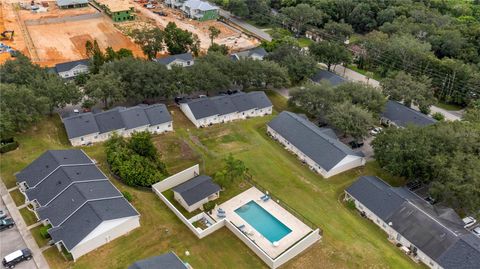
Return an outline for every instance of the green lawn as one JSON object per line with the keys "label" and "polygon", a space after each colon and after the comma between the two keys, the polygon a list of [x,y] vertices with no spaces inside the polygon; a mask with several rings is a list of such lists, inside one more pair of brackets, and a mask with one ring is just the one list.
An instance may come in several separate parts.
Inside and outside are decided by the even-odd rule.
{"label": "green lawn", "polygon": [[11,191],[10,194],[12,198],[17,206],[23,205],[25,202],[25,198],[23,194],[17,189],[18,190]]}
{"label": "green lawn", "polygon": [[40,235],[40,230],[43,226],[41,225],[36,227],[35,227],[29,230],[40,248],[47,245],[47,244],[50,239],[46,239]]}
{"label": "green lawn", "polygon": [[435,106],[442,108],[449,111],[457,111],[462,109],[464,108],[460,106],[455,104],[448,103],[442,102],[444,101],[440,101],[436,103]]}
{"label": "green lawn", "polygon": [[303,38],[298,38],[297,40],[299,43],[300,47],[306,47],[310,46],[313,42],[312,40],[308,38],[305,38],[301,37]]}
{"label": "green lawn", "polygon": [[29,226],[36,223],[37,222],[37,218],[36,218],[35,214],[26,208],[23,208],[19,210],[27,226]]}
{"label": "green lawn", "polygon": [[[346,67],[358,73],[359,73],[363,75],[368,76],[367,72],[369,72],[369,71],[358,68],[356,65],[349,65]],[[378,74],[374,72],[370,72],[370,78],[372,78],[378,81],[381,81],[382,79],[382,77]]]}
{"label": "green lawn", "polygon": [[[170,173],[175,173],[197,162],[201,165],[202,172],[212,176],[222,165],[222,160],[230,153],[244,161],[256,181],[310,220],[324,231],[323,240],[281,268],[410,268],[419,267],[388,242],[385,234],[374,224],[361,217],[354,211],[349,210],[338,200],[343,191],[360,175],[377,175],[396,185],[402,181],[392,177],[381,170],[374,161],[364,167],[325,180],[312,172],[265,134],[265,125],[273,116],[250,119],[196,130],[177,108],[169,107],[173,113],[175,133],[155,136],[154,143],[159,149]],[[136,260],[160,254],[172,250],[195,268],[266,268],[263,262],[227,229],[222,229],[201,240],[196,238],[153,192],[129,187],[116,180],[111,181],[122,191],[126,190],[134,196],[132,203],[141,215],[141,227],[86,255],[74,263],[67,261],[53,248],[43,252],[52,268],[125,268]],[[36,129],[19,136],[20,149],[3,155],[0,175],[9,184],[14,184],[13,173],[18,171],[48,148],[69,148],[60,121],[56,118],[50,118],[36,125]],[[101,169],[108,175],[102,144],[82,148],[93,158],[97,160]],[[269,95],[277,108],[284,109],[288,108],[284,98],[270,90]],[[225,198],[237,191],[234,187],[221,195]],[[188,249],[190,256],[184,254]]]}

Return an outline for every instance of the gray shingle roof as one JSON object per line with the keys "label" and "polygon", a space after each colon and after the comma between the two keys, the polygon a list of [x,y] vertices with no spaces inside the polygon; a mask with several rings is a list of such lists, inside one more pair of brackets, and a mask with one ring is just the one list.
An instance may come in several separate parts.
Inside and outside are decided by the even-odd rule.
{"label": "gray shingle roof", "polygon": [[[83,59],[81,60],[73,61],[61,63],[55,65],[55,69],[57,73],[62,72],[68,71],[74,68],[79,65],[84,65],[88,66],[89,64],[89,60],[87,59]],[[89,2],[85,0],[86,3]]]}
{"label": "gray shingle roof", "polygon": [[334,73],[330,72],[326,70],[320,70],[312,77],[312,81],[319,83],[322,81],[327,81],[333,86],[337,86],[343,83],[347,82],[347,80],[340,76]]}
{"label": "gray shingle roof", "polygon": [[90,134],[99,133],[99,128],[95,119],[94,115],[90,112],[76,115],[62,119],[63,123],[64,123],[67,134],[70,139]]}
{"label": "gray shingle roof", "polygon": [[172,121],[172,118],[164,104],[155,104],[148,106],[136,106],[128,108],[122,107],[117,107],[107,111],[96,113],[89,112],[64,118],[63,120],[69,139],[97,133],[104,133],[117,130],[126,129],[126,130],[148,125],[156,125]]}
{"label": "gray shingle roof", "polygon": [[145,112],[144,108],[137,106],[129,108],[120,111],[120,115],[121,115],[123,121],[123,125],[126,130],[131,129],[138,128],[138,127],[150,125],[149,119],[148,118]]}
{"label": "gray shingle roof", "polygon": [[231,54],[231,58],[234,60],[238,60],[242,58],[248,58],[254,56],[260,57],[263,59],[268,54],[266,50],[262,47],[257,47],[252,49],[241,51]]}
{"label": "gray shingle roof", "polygon": [[187,269],[186,265],[181,261],[175,253],[170,252],[168,253],[154,257],[137,261],[127,268],[129,269]]}
{"label": "gray shingle roof", "polygon": [[202,11],[215,10],[219,9],[219,8],[205,1],[195,0],[189,0],[184,3],[184,6],[186,6],[193,10],[193,9],[197,9]]}
{"label": "gray shingle roof", "polygon": [[173,188],[173,192],[174,191],[180,194],[185,201],[189,206],[194,204],[211,195],[219,191],[220,190],[220,186],[212,181],[211,177],[206,176],[204,175],[200,175],[181,184]]}
{"label": "gray shingle roof", "polygon": [[242,112],[254,109],[261,109],[271,107],[272,103],[263,91],[253,91],[255,92],[243,93],[243,92],[231,95],[218,96],[207,98],[199,98],[186,102],[188,105],[194,116],[197,120],[217,115],[224,115],[236,112]]}
{"label": "gray shingle roof", "polygon": [[50,202],[55,196],[67,188],[71,184],[74,182],[83,181],[89,181],[93,180],[106,179],[105,175],[97,168],[95,164],[91,164],[89,165],[83,165],[60,167],[48,176],[34,188],[30,188],[26,192],[30,200],[36,199],[41,206],[43,206]]}
{"label": "gray shingle roof", "polygon": [[473,265],[480,265],[480,238],[477,238],[464,228],[461,219],[452,209],[433,206],[403,187],[392,187],[377,177],[365,177],[360,178],[345,190],[386,223],[391,223],[391,227],[424,253],[434,260],[444,268],[458,269],[477,268]]}
{"label": "gray shingle roof", "polygon": [[165,123],[173,121],[172,120],[172,118],[167,108],[164,104],[154,104],[156,105],[151,105],[144,108],[151,125],[156,125]]}
{"label": "gray shingle roof", "polygon": [[89,157],[81,150],[72,150],[49,150],[36,159],[25,168],[16,175],[17,182],[20,183],[25,181],[29,187],[33,187],[36,185],[49,174],[55,170],[58,166],[62,165],[85,164],[89,163],[93,163]]}
{"label": "gray shingle roof", "polygon": [[95,114],[95,119],[97,123],[100,133],[106,133],[112,131],[119,130],[125,128],[125,125],[121,116],[120,111],[123,108],[118,107],[113,109],[99,113]]}
{"label": "gray shingle roof", "polygon": [[400,103],[395,101],[389,100],[386,105],[382,117],[383,117],[393,122],[398,126],[405,127],[410,124],[421,126],[425,126],[430,125],[436,123],[436,120],[424,114],[413,109],[407,107]]}
{"label": "gray shingle roof", "polygon": [[324,170],[329,171],[334,167],[348,155],[353,155],[358,156],[358,154],[336,139],[332,139],[329,135],[325,134],[325,130],[320,128],[304,118],[294,113],[286,111],[283,111],[275,118],[267,124],[271,128],[279,134],[307,156],[321,166]]}
{"label": "gray shingle roof", "polygon": [[80,242],[98,226],[104,221],[128,217],[137,216],[138,214],[136,210],[123,198],[118,198],[102,200],[90,201],[81,207],[60,226],[49,229],[49,233],[55,242],[63,241],[64,246],[69,250],[75,247]]}
{"label": "gray shingle roof", "polygon": [[58,226],[69,216],[83,204],[90,200],[111,198],[114,197],[123,197],[121,193],[106,179],[103,180],[86,182],[79,182],[71,185],[50,203],[46,206],[42,207],[37,211],[41,219],[48,219],[53,226]]}
{"label": "gray shingle roof", "polygon": [[167,65],[177,60],[185,61],[185,62],[194,60],[193,59],[193,55],[190,53],[182,53],[184,54],[179,54],[167,56],[168,57],[158,58],[153,61],[165,65]]}

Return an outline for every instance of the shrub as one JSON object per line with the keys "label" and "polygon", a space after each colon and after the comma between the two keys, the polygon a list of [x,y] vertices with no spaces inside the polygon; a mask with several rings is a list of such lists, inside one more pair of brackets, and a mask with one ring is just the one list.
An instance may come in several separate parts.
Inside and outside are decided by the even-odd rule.
{"label": "shrub", "polygon": [[0,153],[4,153],[15,150],[19,145],[19,143],[13,138],[9,138],[11,139],[6,139],[1,141],[0,146]]}
{"label": "shrub", "polygon": [[127,191],[123,191],[122,193],[124,197],[127,201],[132,202],[133,198],[132,194]]}
{"label": "shrub", "polygon": [[355,202],[352,200],[348,200],[346,203],[346,207],[351,210],[352,210],[356,209]]}
{"label": "shrub", "polygon": [[203,205],[203,209],[208,212],[209,211],[213,210],[214,208],[216,203],[214,201],[210,201],[208,202]]}
{"label": "shrub", "polygon": [[41,236],[45,239],[50,239],[51,237],[49,233],[48,234],[48,229],[49,229],[53,226],[49,225],[46,225],[48,226],[42,226],[39,230]]}
{"label": "shrub", "polygon": [[435,120],[439,121],[443,121],[445,118],[445,117],[442,113],[438,112],[434,112],[436,113],[432,114],[432,116]]}

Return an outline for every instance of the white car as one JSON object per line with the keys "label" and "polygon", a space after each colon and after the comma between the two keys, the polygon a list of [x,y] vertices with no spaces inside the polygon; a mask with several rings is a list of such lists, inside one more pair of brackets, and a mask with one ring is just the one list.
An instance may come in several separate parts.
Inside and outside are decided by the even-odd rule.
{"label": "white car", "polygon": [[463,221],[465,225],[463,226],[466,228],[468,228],[472,226],[476,223],[476,219],[472,218],[474,217],[469,216],[462,219],[462,221]]}
{"label": "white car", "polygon": [[477,227],[472,230],[473,234],[480,238],[480,226]]}
{"label": "white car", "polygon": [[380,127],[376,127],[374,128],[370,131],[370,135],[375,136],[381,132],[382,132],[383,129]]}

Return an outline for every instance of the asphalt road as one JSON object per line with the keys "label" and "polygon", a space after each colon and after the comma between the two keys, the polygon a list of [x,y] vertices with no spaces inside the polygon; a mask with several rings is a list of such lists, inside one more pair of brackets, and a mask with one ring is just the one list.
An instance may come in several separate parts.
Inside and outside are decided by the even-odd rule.
{"label": "asphalt road", "polygon": [[219,9],[219,14],[232,22],[237,25],[250,32],[254,34],[260,38],[269,41],[273,40],[272,39],[270,35],[262,30],[238,18],[234,16],[229,12],[222,9]]}
{"label": "asphalt road", "polygon": [[[3,259],[7,255],[17,250],[26,248],[27,246],[18,230],[16,224],[13,228],[4,230],[0,232],[0,258]],[[28,261],[25,261],[15,266],[15,268],[20,269],[33,269],[37,267],[33,259]],[[8,211],[5,206],[5,205],[2,199],[0,199],[0,208],[3,210]],[[10,212],[7,213],[7,218],[10,218]]]}

